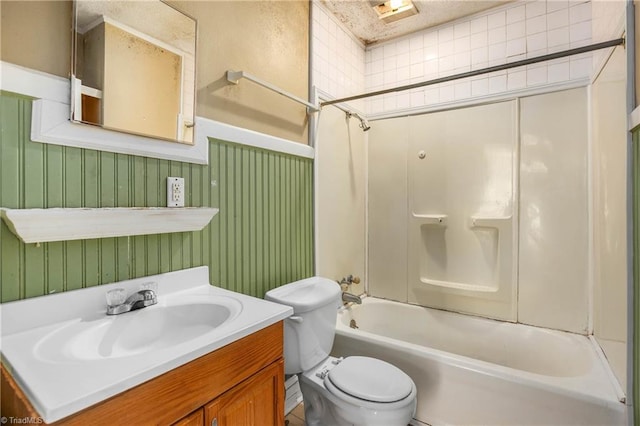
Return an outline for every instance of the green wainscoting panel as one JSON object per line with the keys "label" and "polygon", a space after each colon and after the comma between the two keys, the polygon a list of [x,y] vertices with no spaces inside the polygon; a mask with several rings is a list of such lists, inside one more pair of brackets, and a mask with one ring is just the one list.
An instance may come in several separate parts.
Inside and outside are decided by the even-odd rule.
{"label": "green wainscoting panel", "polygon": [[312,272],[313,257],[312,252],[312,165],[310,160],[215,140],[210,146],[212,204],[220,207],[220,212],[212,222],[209,231],[212,284],[225,283],[226,287],[242,293],[262,296],[266,290],[287,282],[310,276]]}
{"label": "green wainscoting panel", "polygon": [[633,225],[634,241],[633,245],[634,259],[634,320],[633,381],[633,395],[634,419],[635,425],[640,425],[640,130],[636,130],[633,135],[633,181],[632,185],[633,203]]}
{"label": "green wainscoting panel", "polygon": [[37,143],[30,140],[31,98],[3,92],[0,96],[0,207],[13,208],[86,207],[154,207],[166,205],[166,176],[184,176],[186,186],[185,205],[218,207],[220,212],[203,231],[153,235],[35,244],[23,244],[0,220],[0,298],[2,302],[92,286],[203,265],[209,265],[211,284],[260,297],[268,290],[293,280],[313,275],[313,202],[313,160],[217,140],[210,140],[210,162],[208,166]]}

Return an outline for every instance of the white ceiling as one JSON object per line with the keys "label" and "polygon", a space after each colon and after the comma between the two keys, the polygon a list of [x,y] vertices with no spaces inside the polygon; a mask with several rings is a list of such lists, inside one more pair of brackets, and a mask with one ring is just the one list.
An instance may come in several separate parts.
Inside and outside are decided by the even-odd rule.
{"label": "white ceiling", "polygon": [[413,0],[420,13],[392,23],[385,23],[378,18],[371,5],[379,2],[364,0],[321,0],[322,4],[331,12],[359,39],[366,45],[380,42],[444,23],[507,3],[512,0]]}

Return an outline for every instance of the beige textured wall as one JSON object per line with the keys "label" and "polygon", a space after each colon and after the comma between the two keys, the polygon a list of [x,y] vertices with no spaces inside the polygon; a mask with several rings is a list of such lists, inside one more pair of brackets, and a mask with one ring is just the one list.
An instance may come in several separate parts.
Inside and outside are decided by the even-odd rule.
{"label": "beige textured wall", "polygon": [[296,141],[307,143],[307,123],[305,107],[244,79],[238,86],[229,85],[225,78],[226,69],[243,70],[304,99],[308,96],[308,63],[309,3],[304,1],[171,1],[173,5],[198,19],[197,82],[197,114],[223,122]]}
{"label": "beige textured wall", "polygon": [[[197,115],[298,142],[307,143],[307,117],[305,107],[248,81],[243,81],[237,86],[228,85],[224,75],[227,69],[243,70],[254,75],[304,99],[308,96],[309,3],[305,1],[180,1],[172,0],[172,5],[198,20],[197,78]],[[1,5],[1,60],[65,77],[69,75],[70,54],[71,2],[55,1],[2,1]]]}
{"label": "beige textured wall", "polygon": [[0,19],[1,41],[0,60],[64,77],[69,77],[71,58],[72,1],[11,1],[1,0],[0,5]]}

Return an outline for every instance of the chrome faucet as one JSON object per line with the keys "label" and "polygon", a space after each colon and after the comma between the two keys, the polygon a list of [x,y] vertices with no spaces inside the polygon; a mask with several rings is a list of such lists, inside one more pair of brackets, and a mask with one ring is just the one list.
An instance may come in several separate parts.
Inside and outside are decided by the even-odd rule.
{"label": "chrome faucet", "polygon": [[117,315],[139,309],[156,304],[157,302],[157,297],[154,291],[149,289],[143,289],[134,293],[124,300],[124,289],[116,289],[108,292],[107,295],[107,302],[108,306],[107,311],[107,315]]}
{"label": "chrome faucet", "polygon": [[360,297],[350,293],[346,292],[342,292],[342,300],[345,304],[352,303],[361,304],[362,302],[361,298]]}
{"label": "chrome faucet", "polygon": [[342,292],[342,300],[344,305],[351,303],[361,304],[362,302],[361,298],[351,293],[347,292],[351,284],[360,284],[360,278],[352,275],[347,275],[349,276],[344,277],[339,281],[335,281],[340,285]]}

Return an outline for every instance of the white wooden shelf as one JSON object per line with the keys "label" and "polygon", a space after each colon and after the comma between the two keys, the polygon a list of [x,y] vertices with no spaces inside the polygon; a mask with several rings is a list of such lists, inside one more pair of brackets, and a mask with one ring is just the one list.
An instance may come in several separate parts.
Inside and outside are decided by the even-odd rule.
{"label": "white wooden shelf", "polygon": [[219,210],[215,208],[201,207],[179,208],[145,208],[60,208],[38,209],[10,209],[0,208],[0,215],[11,231],[25,243],[34,243],[127,236],[194,231],[202,230]]}

